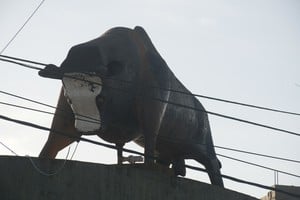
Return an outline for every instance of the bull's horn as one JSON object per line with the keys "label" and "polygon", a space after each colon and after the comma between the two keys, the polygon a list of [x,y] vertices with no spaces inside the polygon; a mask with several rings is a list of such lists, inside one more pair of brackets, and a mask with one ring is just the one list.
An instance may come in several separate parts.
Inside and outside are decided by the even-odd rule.
{"label": "bull's horn", "polygon": [[39,75],[43,77],[56,79],[60,79],[60,81],[63,77],[64,73],[61,69],[62,68],[57,67],[56,65],[50,64],[48,65],[43,69],[38,72]]}

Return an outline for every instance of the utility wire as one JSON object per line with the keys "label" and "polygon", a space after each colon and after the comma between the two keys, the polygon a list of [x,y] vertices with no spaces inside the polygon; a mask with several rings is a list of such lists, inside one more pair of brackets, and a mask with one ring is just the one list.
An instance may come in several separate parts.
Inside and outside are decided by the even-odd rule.
{"label": "utility wire", "polygon": [[[265,157],[274,159],[286,161],[291,162],[300,163],[300,161],[296,160],[289,159],[273,156],[263,154],[252,152],[241,150],[230,148],[228,147],[216,146],[217,145],[213,146],[215,148],[232,151],[241,153],[250,154],[252,155]],[[55,113],[45,111],[37,109],[35,109],[27,107],[17,105],[3,102],[0,102],[0,104],[1,104],[5,105],[19,108],[28,110],[42,113],[46,114],[55,115]],[[174,142],[178,143],[182,143],[183,142],[179,142],[173,141],[174,139],[171,140],[171,138],[166,138],[158,137],[161,139],[170,140]],[[90,122],[92,123],[93,121],[82,120],[85,121]],[[61,115],[64,117],[66,116]],[[220,155],[222,156],[221,153]]]}
{"label": "utility wire", "polygon": [[[247,120],[242,119],[218,113],[209,111],[202,109],[197,108],[190,106],[181,104],[174,102],[172,102],[165,100],[149,96],[146,96],[144,97],[140,95],[138,96],[137,94],[137,97],[140,97],[144,98],[146,97],[151,100],[158,101],[164,103],[168,103],[168,104],[184,108],[194,110],[199,112],[203,112],[212,115],[217,116],[222,118],[226,118],[232,120],[238,121],[244,123],[250,124],[252,125],[261,127],[289,134],[297,136],[300,136],[300,134],[296,132],[286,130],[274,127],[267,125],[254,122]],[[72,78],[74,79],[83,81],[88,82],[92,84],[100,85],[104,87],[108,87],[100,83],[95,82],[82,79],[75,77],[70,76],[68,75],[64,75],[64,77]],[[123,90],[125,89],[109,87],[111,89],[112,89],[124,92],[125,93],[129,93],[129,91]]]}
{"label": "utility wire", "polygon": [[[267,125],[254,122],[247,120],[242,119],[218,113],[209,111],[202,109],[196,108],[191,106],[180,104],[175,102],[171,102],[166,100],[161,99],[152,97],[150,96],[146,96],[148,99],[165,103],[176,106],[194,110],[200,112],[204,112],[211,115],[217,116],[222,118],[226,118],[232,120],[238,121],[244,123],[250,124],[252,125],[261,127],[289,134],[297,136],[300,136],[300,134],[296,132],[286,130],[274,127]],[[108,87],[100,83],[95,82],[73,77],[68,75],[64,75],[64,77],[67,77],[91,83],[92,84],[100,85],[104,87]],[[124,90],[120,88],[117,88],[109,87],[111,89],[122,91],[126,93],[129,93],[129,91]],[[146,98],[144,97],[140,95],[139,97]]]}
{"label": "utility wire", "polygon": [[[45,127],[35,124],[28,122],[10,118],[6,117],[7,116],[0,115],[0,119],[1,119],[12,122],[38,129],[42,130],[51,131],[57,134],[59,134],[63,136],[83,141],[102,146],[114,149],[117,149],[117,147],[112,145],[102,143],[88,139],[82,137],[74,136],[65,133],[60,131],[55,130]],[[256,183],[251,182],[236,178],[231,176],[225,175],[219,175],[222,177],[233,181],[250,185],[262,188],[279,192],[295,197],[300,198],[300,195],[288,192],[267,186]],[[148,156],[143,153],[142,153],[124,148],[123,151],[126,152],[135,154],[143,156]],[[192,166],[188,165],[185,165],[187,168],[199,171],[206,172],[208,171],[205,169]],[[150,157],[154,159],[156,157]]]}
{"label": "utility wire", "polygon": [[[146,88],[153,88],[161,90],[168,91],[176,93],[203,98],[213,100],[242,106],[259,109],[263,110],[276,112],[280,113],[293,115],[300,116],[300,113],[293,112],[287,111],[271,108],[244,103],[235,101],[218,98],[205,95],[196,94],[187,92],[170,89],[147,85]],[[38,65],[47,66],[47,64],[38,62],[32,61],[25,59],[13,57],[12,56],[0,55],[0,57],[11,59]],[[131,81],[121,80],[101,76],[101,78],[105,79],[109,79],[115,81],[121,82],[129,84],[133,84]],[[18,64],[19,64],[25,67],[29,67],[27,66],[29,65],[25,66],[20,63],[14,62],[11,63]],[[0,60],[10,62],[9,60],[1,59]],[[42,70],[41,68],[37,68],[37,70]]]}
{"label": "utility wire", "polygon": [[287,175],[295,177],[300,178],[300,175],[295,174],[283,171],[268,167],[261,165],[246,161],[235,158],[220,154],[217,154],[218,156],[226,158],[232,160],[244,163],[250,165],[262,168],[273,171],[276,171],[281,173]]}
{"label": "utility wire", "polygon": [[263,154],[258,153],[254,152],[251,152],[237,149],[225,147],[215,145],[214,147],[220,149],[232,151],[242,153],[258,156],[265,157],[269,158],[274,159],[285,161],[297,163],[300,163],[300,161],[299,160],[289,159],[281,157],[274,156]]}
{"label": "utility wire", "polygon": [[4,52],[13,41],[22,30],[31,19],[38,10],[42,5],[45,1],[46,0],[42,0],[41,2],[33,12],[28,18],[25,22],[15,34],[11,39],[2,50],[1,49],[0,55]]}
{"label": "utility wire", "polygon": [[[25,62],[29,63],[43,66],[47,66],[47,64],[39,62],[33,61],[26,59],[14,57],[5,55],[0,55],[0,57],[2,57],[8,59],[15,60],[23,62]],[[20,64],[20,62],[18,63],[14,63],[16,64]]]}
{"label": "utility wire", "polygon": [[[253,108],[263,110],[269,111],[286,114],[300,116],[300,113],[293,112],[287,111],[271,108],[260,106],[255,105],[251,104],[243,103],[235,101],[218,98],[205,95],[202,95],[188,92],[171,89],[154,86],[148,85],[145,86],[145,88],[152,88],[161,90],[165,91],[169,91],[172,92],[186,95],[191,96],[208,99],[211,100],[227,103]],[[122,80],[106,77],[101,76],[101,78],[125,83],[130,84],[134,84],[130,81]]]}
{"label": "utility wire", "polygon": [[55,113],[41,110],[33,108],[22,106],[14,104],[3,102],[0,101],[1,106],[2,105],[11,106],[9,107],[14,107],[18,108],[32,111],[37,112],[43,113],[46,114],[55,115]]}
{"label": "utility wire", "polygon": [[[227,147],[220,146],[214,145],[213,147],[215,148],[232,151],[242,153],[247,154],[264,157],[280,160],[285,161],[297,163],[300,163],[300,161],[298,160],[289,159],[285,158],[279,157],[263,154],[241,150]],[[19,106],[19,105],[2,102],[0,100],[0,104],[2,104],[4,105],[18,108],[42,113],[46,114],[55,115],[55,113],[41,110],[27,107],[23,106]],[[160,136],[158,137],[161,139],[172,141],[176,143],[182,143],[179,141],[174,141],[174,138],[168,138]],[[85,120],[83,119],[77,119],[79,120],[86,121],[92,123],[97,123],[97,122]],[[58,115],[62,117],[67,117],[64,115]],[[100,123],[99,121],[98,123]],[[198,145],[200,145],[199,143]],[[203,145],[205,145],[204,143]]]}
{"label": "utility wire", "polygon": [[0,144],[8,150],[13,154],[16,156],[20,156],[18,154],[9,147],[2,142],[0,140]]}
{"label": "utility wire", "polygon": [[38,101],[33,100],[28,98],[17,95],[7,92],[0,90],[0,93],[10,96],[20,99],[30,102],[44,106],[51,108],[56,109],[56,107],[48,104],[42,103]]}
{"label": "utility wire", "polygon": [[[268,186],[261,184],[252,182],[237,178],[230,176],[222,174],[221,173],[221,177],[222,177],[229,180],[236,182],[245,184],[250,185],[256,187],[262,188],[268,190],[274,191],[288,195],[292,197],[300,198],[300,195],[283,190],[273,187]],[[192,166],[188,165],[185,165],[185,167],[190,169],[198,171],[206,172],[208,171],[202,168]]]}
{"label": "utility wire", "polygon": [[[9,103],[3,102],[0,101],[1,106],[2,105],[11,106],[9,107],[14,107],[18,108],[32,111],[41,113],[46,114],[57,116],[59,116],[63,118],[71,118],[71,117],[67,115],[63,115],[66,113],[61,114],[63,113],[59,114],[55,113],[42,110],[28,107],[18,105]],[[92,120],[85,119],[79,118],[77,120],[86,122],[91,123],[97,124],[101,124],[99,120],[96,120],[96,119],[92,121]],[[82,115],[81,115],[79,116],[86,117]],[[60,109],[58,108],[57,108],[58,110]]]}
{"label": "utility wire", "polygon": [[[61,113],[66,113],[66,110],[62,108],[53,106],[48,104],[42,103],[38,101],[34,100],[24,97],[7,92],[0,90],[0,93],[10,96],[27,101],[33,103],[44,106],[54,109],[56,109]],[[78,114],[78,116],[86,118],[87,119],[81,119],[79,120],[84,121],[92,123],[98,123],[99,125],[100,121],[99,120],[88,116]],[[11,104],[2,102],[2,104],[6,104],[6,105],[10,106],[21,107],[13,104]],[[34,109],[30,108],[28,108],[28,110],[33,110],[34,112]],[[40,111],[43,112],[45,111]],[[50,114],[49,112],[48,114]]]}
{"label": "utility wire", "polygon": [[[72,139],[76,139],[78,141],[83,141],[110,148],[114,149],[118,149],[117,148],[116,146],[102,143],[87,139],[82,137],[70,135],[60,131],[45,127],[35,124],[24,121],[14,119],[1,115],[0,114],[0,119],[17,123],[23,125],[35,128],[42,130],[51,131],[56,134],[62,135],[66,137],[68,137]],[[220,154],[216,154],[219,156],[224,157],[230,159],[259,167],[273,171],[277,171],[281,173],[299,178],[300,178],[300,176],[295,174],[290,173],[275,169],[267,167],[253,163],[241,160],[227,156]],[[125,149],[122,149],[126,152],[136,154],[143,156],[145,156],[144,154],[139,152],[123,148]]]}
{"label": "utility wire", "polygon": [[[6,59],[0,58],[1,61],[7,62],[15,64],[20,65],[26,68],[38,70],[42,70],[42,68],[40,68],[26,64],[25,64],[18,62]],[[1,54],[0,56],[1,58]]]}

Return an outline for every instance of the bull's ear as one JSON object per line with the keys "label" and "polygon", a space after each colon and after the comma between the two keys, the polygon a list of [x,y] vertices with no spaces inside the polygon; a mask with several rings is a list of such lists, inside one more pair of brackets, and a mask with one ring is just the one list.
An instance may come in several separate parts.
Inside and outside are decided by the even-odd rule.
{"label": "bull's ear", "polygon": [[121,73],[122,72],[124,67],[122,63],[118,61],[114,61],[110,62],[107,66],[107,69],[106,76],[111,77],[111,76],[115,76]]}

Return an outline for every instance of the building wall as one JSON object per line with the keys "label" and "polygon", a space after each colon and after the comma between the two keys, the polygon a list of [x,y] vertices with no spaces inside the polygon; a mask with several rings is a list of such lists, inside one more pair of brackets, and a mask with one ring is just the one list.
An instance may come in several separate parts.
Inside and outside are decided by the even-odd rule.
{"label": "building wall", "polygon": [[18,157],[0,156],[0,200],[30,200],[59,200],[78,200],[86,199],[89,200],[95,199],[100,200],[115,200],[119,199],[126,200],[172,200],[187,199],[191,200],[195,199],[200,200],[256,200],[255,198],[239,193],[208,184],[203,183],[187,179],[175,177],[171,175],[170,171],[155,167],[147,167],[141,164],[137,165],[108,165],[89,163],[74,161],[67,161],[64,165],[64,160],[46,160],[32,159],[36,166],[44,172],[59,172],[55,175],[51,176],[46,176],[39,173],[33,166],[29,158],[23,157]]}

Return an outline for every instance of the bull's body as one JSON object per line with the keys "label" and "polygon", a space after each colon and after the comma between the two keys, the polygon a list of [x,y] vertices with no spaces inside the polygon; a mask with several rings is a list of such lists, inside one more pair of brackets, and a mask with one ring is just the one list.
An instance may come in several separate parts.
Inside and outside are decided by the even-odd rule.
{"label": "bull's body", "polygon": [[[220,165],[215,153],[207,114],[196,110],[205,110],[200,102],[193,96],[184,93],[190,93],[173,74],[154,47],[149,37],[141,27],[137,27],[133,30],[125,28],[114,28],[95,40],[73,47],[60,68],[66,74],[74,72],[96,72],[101,78],[102,89],[95,101],[101,117],[101,127],[97,130],[88,132],[76,130],[74,126],[74,115],[71,108],[62,93],[57,106],[67,111],[69,117],[54,116],[52,128],[63,130],[72,135],[91,134],[96,134],[106,141],[117,144],[123,144],[130,141],[134,141],[145,148],[146,161],[151,162],[154,155],[159,156],[156,162],[167,165],[173,164],[178,174],[184,174],[183,167],[184,159],[195,159],[206,167],[212,183],[217,185],[224,186],[220,174]],[[54,158],[59,150],[70,144],[74,140],[50,133],[48,140],[39,157]],[[174,105],[167,102],[184,105],[195,108],[191,109]],[[183,93],[174,92],[175,90]]]}

